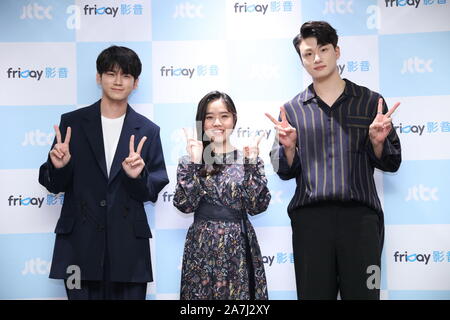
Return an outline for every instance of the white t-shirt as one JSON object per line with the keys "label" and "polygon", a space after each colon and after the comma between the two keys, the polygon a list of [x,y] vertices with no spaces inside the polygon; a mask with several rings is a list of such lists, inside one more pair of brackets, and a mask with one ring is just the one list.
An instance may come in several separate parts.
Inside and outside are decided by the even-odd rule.
{"label": "white t-shirt", "polygon": [[125,116],[125,114],[118,118],[113,119],[107,118],[102,115],[101,118],[102,124],[103,140],[104,144],[106,165],[108,177],[109,177],[110,171],[116,150],[120,136]]}

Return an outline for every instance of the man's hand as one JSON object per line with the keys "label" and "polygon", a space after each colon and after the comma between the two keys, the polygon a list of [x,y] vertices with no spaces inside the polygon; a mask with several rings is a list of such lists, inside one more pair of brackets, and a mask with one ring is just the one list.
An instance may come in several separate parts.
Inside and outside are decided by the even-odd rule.
{"label": "man's hand", "polygon": [[288,121],[286,116],[286,112],[283,106],[280,107],[281,122],[277,120],[269,114],[265,112],[265,114],[275,125],[276,133],[279,138],[279,142],[287,149],[294,149],[296,145],[297,140],[297,136],[296,129],[290,125]]}
{"label": "man's hand", "polygon": [[395,103],[393,107],[384,115],[382,111],[383,107],[383,100],[381,97],[378,102],[377,114],[373,122],[369,127],[369,137],[374,149],[376,157],[380,159],[381,157],[385,140],[392,129],[392,121],[391,116],[400,104],[400,102]]}
{"label": "man's hand", "polygon": [[135,138],[133,134],[130,138],[129,147],[129,155],[122,163],[122,167],[126,174],[131,178],[136,179],[140,175],[142,171],[145,166],[145,163],[141,156],[141,152],[145,141],[148,138],[144,136],[140,141],[135,152],[134,147],[134,140]]}
{"label": "man's hand", "polygon": [[378,105],[377,114],[371,125],[369,127],[369,134],[370,142],[372,142],[373,149],[377,158],[380,159],[383,152],[383,148],[384,142],[389,133],[392,129],[392,121],[391,116],[401,103],[399,102],[395,103],[393,107],[385,114],[383,114],[383,100],[381,97],[378,101]]}
{"label": "man's hand", "polygon": [[52,149],[49,154],[51,160],[54,167],[58,169],[63,168],[70,161],[71,157],[69,146],[70,141],[71,137],[71,127],[68,127],[67,130],[64,142],[62,140],[61,133],[58,126],[54,124],[54,128],[56,136],[56,143]]}
{"label": "man's hand", "polygon": [[287,119],[286,114],[285,108],[281,105],[280,110],[281,122],[272,117],[270,114],[266,113],[264,114],[275,124],[276,134],[280,143],[284,146],[284,152],[289,166],[292,166],[296,150],[297,137],[297,133],[295,128],[290,125]]}

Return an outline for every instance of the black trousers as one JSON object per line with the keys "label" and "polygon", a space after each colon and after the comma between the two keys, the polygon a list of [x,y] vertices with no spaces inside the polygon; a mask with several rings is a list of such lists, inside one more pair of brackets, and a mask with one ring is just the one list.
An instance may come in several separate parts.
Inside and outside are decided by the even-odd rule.
{"label": "black trousers", "polygon": [[91,281],[81,280],[81,289],[68,289],[64,279],[67,295],[69,300],[145,300],[146,297],[147,283],[126,283],[103,281]]}
{"label": "black trousers", "polygon": [[[103,281],[97,281],[81,280],[81,289],[69,289],[65,279],[64,282],[67,295],[69,300],[146,300],[147,283],[113,282],[110,279],[110,268],[109,249],[106,245],[105,250],[103,273]],[[105,237],[106,239],[106,232]]]}
{"label": "black trousers", "polygon": [[299,299],[337,299],[338,290],[342,299],[358,299],[375,300],[379,299],[380,293],[379,288],[370,289],[367,283],[370,277],[374,274],[373,270],[368,272],[367,267],[372,266],[381,267],[382,238],[384,234],[382,221],[376,211],[356,202],[322,202],[318,204],[305,206],[290,213],[293,236],[292,234],[297,292]]}

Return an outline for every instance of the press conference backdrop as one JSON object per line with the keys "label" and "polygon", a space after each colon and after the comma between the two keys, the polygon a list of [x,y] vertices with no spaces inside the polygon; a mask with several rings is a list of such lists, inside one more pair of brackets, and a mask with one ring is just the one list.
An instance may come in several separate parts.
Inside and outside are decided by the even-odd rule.
{"label": "press conference backdrop", "polygon": [[177,159],[186,152],[182,127],[193,127],[197,102],[205,93],[217,89],[228,93],[235,101],[240,116],[232,139],[237,146],[242,146],[257,135],[263,135],[261,150],[272,198],[268,211],[251,218],[260,242],[268,280],[269,298],[274,299],[296,299],[296,293],[291,240],[291,228],[286,209],[295,189],[295,181],[281,181],[274,173],[268,156],[274,137],[274,128],[263,112],[278,115],[279,107],[306,87],[312,81],[302,68],[291,41],[302,23],[309,20],[327,20],[337,29],[342,54],[337,66],[341,76],[383,94],[390,107],[398,100],[402,103],[393,116],[395,128],[401,140],[403,163],[396,174],[374,173],[385,215],[386,233],[382,262],[381,290],[383,299],[450,299],[450,127],[450,0],[286,0],[278,1],[256,0],[117,0],[76,1],[62,0],[1,0],[0,5],[0,249],[0,299],[65,299],[63,281],[48,279],[55,236],[53,232],[65,194],[51,194],[38,184],[38,168],[45,160],[54,136],[52,125],[59,123],[61,114],[89,105],[99,99],[101,91],[95,81],[95,60],[101,50],[113,44],[128,46],[138,53],[144,65],[138,89],[131,95],[130,104],[161,127],[161,136],[170,182],[160,194],[156,203],[146,203],[146,213],[155,238],[150,239],[155,280],[148,288],[147,299],[178,299],[183,248],[186,232],[194,217],[178,212],[172,204],[176,180]]}

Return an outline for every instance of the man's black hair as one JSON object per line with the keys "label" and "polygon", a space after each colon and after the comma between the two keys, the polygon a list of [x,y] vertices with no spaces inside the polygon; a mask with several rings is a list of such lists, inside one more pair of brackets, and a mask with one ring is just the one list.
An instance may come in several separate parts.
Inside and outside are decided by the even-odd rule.
{"label": "man's black hair", "polygon": [[132,50],[126,47],[118,46],[112,46],[103,50],[98,57],[96,62],[97,72],[101,75],[106,72],[111,71],[116,71],[117,68],[120,68],[124,74],[128,74],[133,75],[134,79],[138,79],[139,75],[141,74],[142,66],[141,62],[137,54]]}
{"label": "man's black hair", "polygon": [[294,46],[301,59],[301,55],[299,47],[302,40],[308,38],[313,37],[317,39],[317,44],[321,46],[329,44],[332,44],[335,49],[338,41],[338,36],[336,30],[328,23],[324,21],[309,21],[304,23],[301,27],[300,32],[293,40]]}

